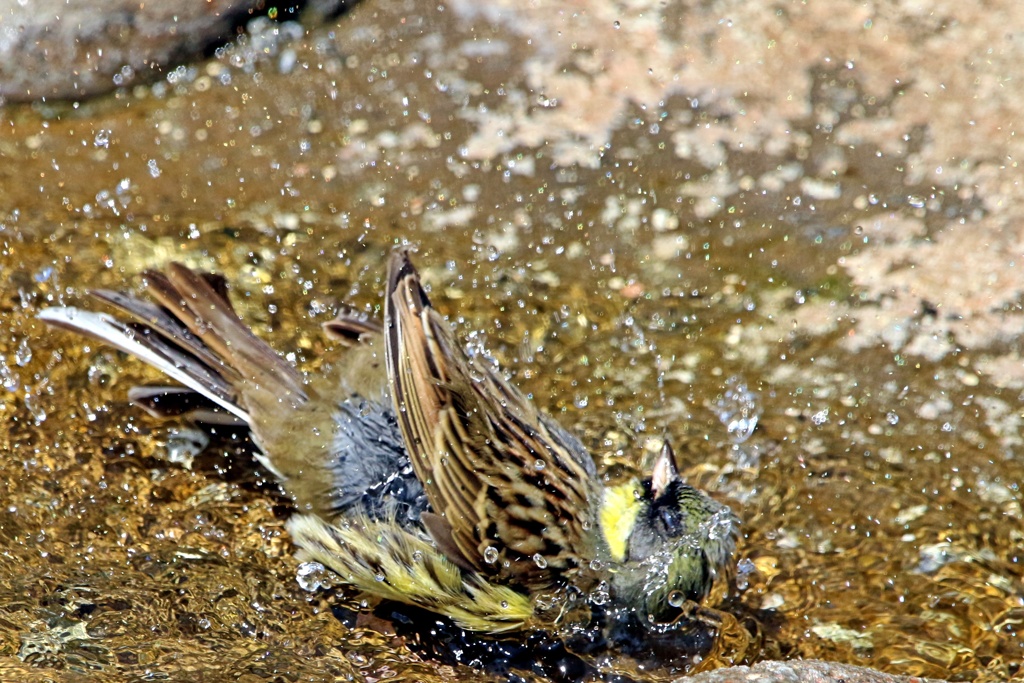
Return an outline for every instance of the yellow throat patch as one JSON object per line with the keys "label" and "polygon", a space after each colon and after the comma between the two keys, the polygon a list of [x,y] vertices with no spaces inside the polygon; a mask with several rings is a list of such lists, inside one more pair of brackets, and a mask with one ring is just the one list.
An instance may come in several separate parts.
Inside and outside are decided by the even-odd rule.
{"label": "yellow throat patch", "polygon": [[625,560],[628,540],[635,524],[641,507],[638,503],[640,495],[640,486],[638,481],[632,480],[606,489],[600,508],[599,517],[603,536],[614,561],[621,562]]}

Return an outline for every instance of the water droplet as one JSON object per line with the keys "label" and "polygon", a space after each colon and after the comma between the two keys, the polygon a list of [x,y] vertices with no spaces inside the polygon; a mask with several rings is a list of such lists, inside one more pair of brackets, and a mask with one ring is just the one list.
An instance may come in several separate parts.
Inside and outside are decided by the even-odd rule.
{"label": "water droplet", "polygon": [[750,577],[756,573],[756,565],[748,558],[744,558],[737,563],[735,582],[737,589],[741,591],[745,590],[749,587],[750,581]]}
{"label": "water droplet", "polygon": [[329,582],[326,578],[326,568],[320,562],[304,562],[299,565],[296,571],[296,581],[303,590],[309,592],[314,592],[318,591],[322,588],[329,586]]}
{"label": "water droplet", "polygon": [[493,564],[498,561],[499,555],[499,551],[493,546],[489,546],[484,550],[483,557],[484,561],[489,564]]}
{"label": "water droplet", "polygon": [[549,98],[543,93],[538,96],[537,100],[538,104],[542,107],[548,108],[552,108],[557,107],[559,100],[556,98]]}
{"label": "water droplet", "polygon": [[548,560],[544,556],[539,553],[537,553],[532,556],[532,558],[537,567],[541,569],[546,569],[548,565]]}
{"label": "water droplet", "polygon": [[51,266],[44,266],[35,273],[33,275],[33,279],[38,283],[43,283],[49,280],[55,272],[55,269]]}
{"label": "water droplet", "polygon": [[740,376],[733,376],[726,381],[726,390],[716,402],[713,407],[720,420],[726,428],[734,443],[743,443],[751,436],[757,424],[761,412],[757,395],[753,390],[749,389]]}
{"label": "water droplet", "polygon": [[829,408],[826,407],[814,414],[811,418],[812,423],[819,426],[827,422],[829,414]]}
{"label": "water droplet", "polygon": [[32,357],[32,350],[26,337],[21,340],[15,351],[15,361],[18,366],[23,367],[31,361]]}
{"label": "water droplet", "polygon": [[42,406],[38,395],[28,390],[25,395],[24,402],[26,408],[33,417],[36,424],[40,424],[47,419],[47,414],[45,410]]}
{"label": "water droplet", "polygon": [[686,598],[684,593],[678,590],[674,590],[668,594],[668,602],[670,606],[677,608],[681,607],[685,602]]}
{"label": "water droplet", "polygon": [[81,405],[83,413],[87,421],[94,422],[98,419],[98,415],[89,402],[83,401]]}
{"label": "water droplet", "polygon": [[13,371],[4,358],[0,355],[0,386],[10,392],[15,392],[20,388],[21,384],[19,376]]}
{"label": "water droplet", "polygon": [[166,454],[169,462],[180,465],[187,470],[191,470],[194,459],[206,449],[210,440],[208,435],[201,430],[188,428],[178,428],[170,430],[166,443]]}
{"label": "water droplet", "polygon": [[896,425],[899,421],[899,416],[893,411],[887,412],[886,418],[887,422],[891,425]]}

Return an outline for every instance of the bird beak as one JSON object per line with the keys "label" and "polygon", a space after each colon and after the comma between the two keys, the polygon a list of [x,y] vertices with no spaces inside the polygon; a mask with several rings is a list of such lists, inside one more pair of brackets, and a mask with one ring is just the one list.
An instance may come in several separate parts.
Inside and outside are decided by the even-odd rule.
{"label": "bird beak", "polygon": [[674,460],[674,453],[667,439],[654,466],[651,481],[651,485],[652,493],[655,499],[659,498],[673,480],[679,477]]}

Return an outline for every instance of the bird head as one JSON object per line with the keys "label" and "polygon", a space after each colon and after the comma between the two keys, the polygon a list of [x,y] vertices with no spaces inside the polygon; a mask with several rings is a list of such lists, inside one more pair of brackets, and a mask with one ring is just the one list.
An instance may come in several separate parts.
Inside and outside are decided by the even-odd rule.
{"label": "bird head", "polygon": [[600,514],[603,535],[612,560],[611,583],[617,604],[635,612],[646,621],[660,622],[671,618],[687,600],[700,602],[708,595],[716,577],[730,568],[738,530],[738,520],[729,508],[684,482],[676,470],[672,448],[666,443],[648,480],[635,480],[606,490]]}

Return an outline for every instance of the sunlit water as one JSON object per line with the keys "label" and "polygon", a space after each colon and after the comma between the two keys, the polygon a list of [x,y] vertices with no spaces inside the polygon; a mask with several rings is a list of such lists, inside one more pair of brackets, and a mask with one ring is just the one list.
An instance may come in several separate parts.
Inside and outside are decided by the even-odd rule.
{"label": "sunlit water", "polygon": [[[106,679],[202,676],[202,680],[333,680],[338,677],[445,679],[446,669],[369,613],[343,623],[331,607],[359,610],[359,597],[328,590],[330,574],[295,561],[283,525],[289,506],[224,433],[209,444],[186,424],[157,423],[126,403],[127,388],[157,375],[107,348],[44,327],[33,318],[43,306],[84,303],[87,288],[138,288],[140,271],[176,260],[229,275],[239,309],[263,336],[310,373],[326,347],[318,327],[342,300],[379,311],[385,255],[395,243],[411,241],[435,299],[463,336],[495,357],[542,407],[580,434],[610,478],[645,468],[665,436],[675,444],[688,479],[730,505],[745,522],[733,598],[722,606],[736,621],[704,666],[768,658],[825,658],[909,674],[996,681],[1016,674],[1022,657],[1021,510],[1020,399],[972,373],[967,354],[951,353],[932,363],[874,345],[854,353],[837,344],[851,326],[794,327],[797,311],[850,299],[851,286],[834,264],[865,246],[850,226],[880,202],[932,221],[927,208],[906,203],[898,171],[865,155],[861,176],[779,213],[784,193],[739,192],[729,213],[708,216],[679,189],[680,179],[707,173],[695,161],[683,167],[644,111],[616,133],[612,153],[597,168],[552,166],[544,155],[503,154],[484,162],[460,154],[453,100],[429,98],[441,73],[450,87],[466,87],[472,68],[440,61],[426,79],[422,57],[381,53],[371,39],[338,45],[324,34],[307,46],[255,50],[255,41],[165,82],[80,108],[8,109],[0,143],[7,158],[0,256],[6,334],[0,340],[0,467],[4,472],[0,538],[0,679],[36,680],[64,672]],[[756,176],[776,162],[735,154],[727,162]],[[812,150],[828,150],[828,136],[809,129]],[[948,197],[943,212],[968,211]]]}

